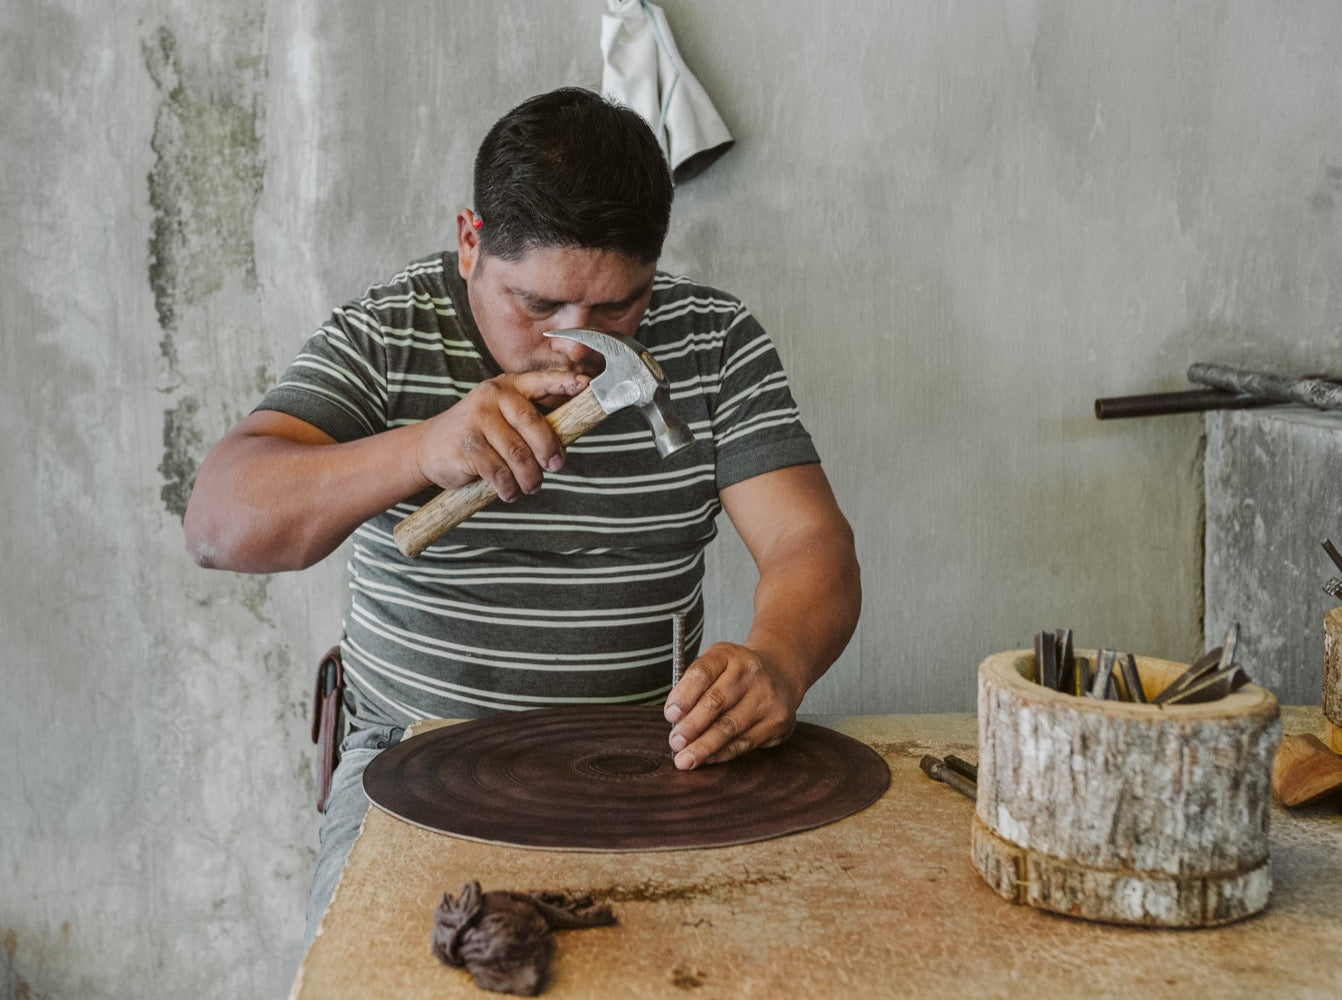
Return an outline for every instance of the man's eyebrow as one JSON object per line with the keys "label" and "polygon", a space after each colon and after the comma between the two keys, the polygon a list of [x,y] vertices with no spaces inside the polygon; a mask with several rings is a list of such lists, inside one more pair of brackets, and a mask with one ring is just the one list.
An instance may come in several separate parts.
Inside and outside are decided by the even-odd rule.
{"label": "man's eyebrow", "polygon": [[556,306],[562,304],[559,300],[551,299],[543,295],[525,289],[509,287],[509,290],[514,296],[521,299],[534,306]]}
{"label": "man's eyebrow", "polygon": [[[510,293],[534,307],[554,307],[565,303],[561,300],[556,300],[539,293],[533,292],[523,288],[509,287]],[[596,304],[597,308],[625,308],[636,302],[646,294],[652,285],[650,280],[625,298]]]}

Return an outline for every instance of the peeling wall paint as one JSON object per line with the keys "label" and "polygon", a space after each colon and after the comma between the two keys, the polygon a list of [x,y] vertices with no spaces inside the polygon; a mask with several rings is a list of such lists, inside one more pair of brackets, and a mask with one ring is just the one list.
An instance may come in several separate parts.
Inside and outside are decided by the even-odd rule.
{"label": "peeling wall paint", "polygon": [[[144,63],[161,96],[151,141],[156,163],[148,176],[148,199],[153,213],[148,276],[162,333],[160,350],[176,385],[182,381],[180,352],[175,336],[186,311],[203,306],[235,279],[249,295],[257,291],[254,231],[256,213],[264,183],[260,109],[264,85],[264,61],[257,52],[238,51],[230,67],[213,66],[199,77],[186,65],[176,34],[164,25],[143,46]],[[182,520],[195,476],[208,444],[199,422],[200,400],[186,395],[164,413],[164,457],[158,468],[165,481],[160,492],[166,511]],[[259,44],[259,32],[250,38],[244,33],[240,42]],[[213,85],[211,77],[225,77],[226,86]]]}
{"label": "peeling wall paint", "polygon": [[264,178],[258,105],[260,81],[255,82],[250,102],[212,94],[185,71],[174,32],[163,26],[144,48],[145,63],[163,98],[151,142],[157,160],[148,180],[150,205],[154,212],[149,279],[154,292],[161,327],[168,333],[176,329],[182,307],[199,304],[222,289],[229,276],[240,273],[251,290],[257,282],[252,228]]}
{"label": "peeling wall paint", "polygon": [[165,411],[163,434],[164,456],[158,470],[166,480],[160,491],[160,496],[167,511],[180,519],[184,517],[197,470],[208,448],[197,419],[200,405],[195,397],[187,396],[181,399],[174,408]]}

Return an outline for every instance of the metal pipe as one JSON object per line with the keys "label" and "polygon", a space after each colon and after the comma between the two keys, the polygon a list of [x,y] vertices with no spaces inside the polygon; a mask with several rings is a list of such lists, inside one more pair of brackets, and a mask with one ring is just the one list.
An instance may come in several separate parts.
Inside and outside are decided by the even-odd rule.
{"label": "metal pipe", "polygon": [[925,755],[921,758],[920,765],[921,769],[930,777],[945,784],[971,800],[977,800],[977,787],[976,782],[970,780],[948,767],[941,759],[931,755]]}
{"label": "metal pipe", "polygon": [[948,754],[944,759],[944,763],[952,770],[960,774],[971,781],[977,782],[977,765],[970,763],[955,755]]}
{"label": "metal pipe", "polygon": [[1260,407],[1277,404],[1280,400],[1266,399],[1255,395],[1217,389],[1204,388],[1184,391],[1095,399],[1095,417],[1100,420],[1161,415],[1222,409],[1234,409]]}

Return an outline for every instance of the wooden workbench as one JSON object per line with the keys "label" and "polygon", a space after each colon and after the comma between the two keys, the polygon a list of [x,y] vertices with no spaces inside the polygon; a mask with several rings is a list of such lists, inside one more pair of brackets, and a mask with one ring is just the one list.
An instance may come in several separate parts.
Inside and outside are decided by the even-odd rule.
{"label": "wooden workbench", "polygon": [[[815,719],[875,746],[891,764],[892,786],[880,801],[852,818],[816,830],[760,843],[707,850],[618,854],[537,851],[486,845],[426,832],[371,808],[344,874],[293,987],[294,999],[485,998],[466,972],[442,966],[428,951],[433,912],[442,896],[477,878],[486,889],[557,889],[592,894],[613,903],[619,926],[559,933],[547,997],[680,998],[1032,997],[1342,997],[1342,814],[1336,804],[1288,813],[1274,805],[1271,821],[1272,900],[1265,913],[1228,927],[1198,930],[1150,930],[1082,922],[1007,903],[988,888],[968,860],[972,803],[919,770],[921,754],[954,752],[975,759],[975,718],[968,714]],[[1322,719],[1318,708],[1285,708],[1285,732],[1320,732]]]}

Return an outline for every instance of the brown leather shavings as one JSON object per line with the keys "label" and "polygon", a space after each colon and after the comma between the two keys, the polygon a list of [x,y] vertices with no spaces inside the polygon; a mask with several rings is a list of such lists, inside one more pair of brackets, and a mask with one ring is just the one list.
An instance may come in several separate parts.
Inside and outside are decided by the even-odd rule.
{"label": "brown leather shavings", "polygon": [[446,894],[437,908],[431,938],[432,952],[446,965],[469,970],[477,987],[494,992],[534,996],[544,990],[554,946],[552,931],[611,925],[617,921],[609,906],[595,903],[590,897],[574,898],[555,892],[522,893],[497,890],[482,893],[479,881],[465,884],[458,899]]}

